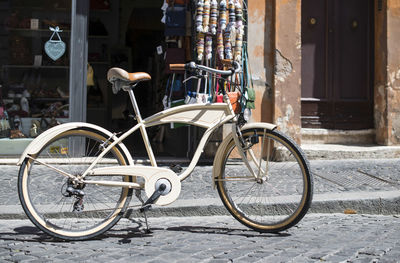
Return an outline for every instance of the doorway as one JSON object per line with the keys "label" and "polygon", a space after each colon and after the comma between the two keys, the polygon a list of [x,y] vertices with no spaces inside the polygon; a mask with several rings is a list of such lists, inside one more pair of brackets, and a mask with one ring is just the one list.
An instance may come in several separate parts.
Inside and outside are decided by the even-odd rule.
{"label": "doorway", "polygon": [[[168,77],[164,70],[166,66],[164,53],[167,45],[167,40],[165,34],[165,26],[162,22],[163,14],[162,8],[164,0],[135,1],[127,0],[120,0],[120,33],[125,42],[122,43],[123,49],[130,51],[126,53],[127,61],[125,68],[131,72],[148,72],[152,77],[151,81],[141,82],[134,90],[135,95],[142,118],[144,119],[164,109],[162,99],[166,92],[166,88],[168,81]],[[188,139],[188,127],[175,128],[175,126],[167,124],[147,128],[147,131],[155,156],[165,158],[177,158],[186,157],[187,153]],[[137,124],[136,120],[132,117],[134,113],[130,100],[125,94],[117,94],[117,96],[113,96],[113,114],[116,113],[112,120],[112,130],[117,132],[128,129]],[[142,140],[141,133],[138,131],[126,138],[124,142],[128,149],[134,152],[135,156],[147,157],[147,152]],[[164,52],[159,52],[160,48]]]}
{"label": "doorway", "polygon": [[348,0],[344,1],[330,0],[302,0],[302,7],[302,89],[301,105],[302,109],[302,128],[318,128],[350,130],[373,128],[373,43],[374,38],[373,31],[373,0]]}

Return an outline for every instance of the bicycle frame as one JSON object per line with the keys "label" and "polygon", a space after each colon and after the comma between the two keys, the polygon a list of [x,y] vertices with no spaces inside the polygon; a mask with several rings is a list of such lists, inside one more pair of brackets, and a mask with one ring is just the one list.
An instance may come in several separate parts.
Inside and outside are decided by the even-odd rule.
{"label": "bicycle frame", "polygon": [[207,129],[204,133],[188,167],[183,173],[178,176],[181,181],[188,177],[194,169],[211,134],[219,127],[229,121],[234,120],[232,125],[236,125],[237,119],[229,99],[227,95],[224,96],[225,103],[192,104],[179,106],[159,112],[143,120],[140,113],[132,87],[125,90],[129,94],[132,105],[135,112],[135,117],[138,123],[106,147],[105,149],[94,161],[82,175],[82,180],[89,172],[107,152],[134,132],[140,130],[145,147],[152,166],[157,168],[157,164],[154,155],[147,133],[146,128],[163,124],[177,122],[202,127]]}
{"label": "bicycle frame", "polygon": [[[103,133],[108,134],[109,138],[105,141],[104,145],[112,140],[112,141],[89,166],[82,175],[77,177],[71,174],[59,170],[55,167],[49,164],[44,163],[34,158],[35,155],[43,145],[41,138],[56,136],[59,132],[67,130],[73,127],[79,128],[81,123],[68,123],[60,126],[56,126],[42,134],[27,147],[19,160],[18,165],[21,165],[25,158],[29,158],[34,160],[73,180],[83,180],[88,174],[93,175],[104,175],[111,174],[118,175],[139,176],[144,177],[146,181],[153,175],[158,172],[169,173],[175,177],[177,176],[180,182],[189,176],[197,164],[205,146],[211,134],[219,127],[227,122],[232,121],[232,136],[238,149],[239,154],[252,175],[256,178],[260,176],[258,172],[258,176],[251,167],[245,155],[242,147],[242,143],[239,139],[240,132],[237,125],[237,117],[234,112],[228,96],[224,94],[224,103],[189,104],[168,109],[155,114],[143,120],[141,117],[133,91],[131,86],[124,89],[129,94],[136,116],[137,124],[119,137],[99,127],[94,126],[94,128],[102,130]],[[147,133],[146,128],[167,123],[172,123],[177,122],[206,128],[193,157],[187,169],[181,174],[177,175],[168,169],[162,168],[158,168]],[[138,129],[141,131],[142,138],[149,158],[152,166],[148,166],[134,169],[130,167],[134,164],[133,160],[129,152],[121,142]],[[117,144],[121,145],[129,160],[130,166],[111,166],[93,169],[96,164]],[[85,183],[100,184],[105,186],[124,187],[139,189],[143,189],[144,185],[133,182],[124,182],[98,181],[90,180]],[[275,125],[265,124],[267,129],[274,129]],[[250,152],[253,162],[258,166],[258,162]],[[253,125],[247,125],[250,129]]]}

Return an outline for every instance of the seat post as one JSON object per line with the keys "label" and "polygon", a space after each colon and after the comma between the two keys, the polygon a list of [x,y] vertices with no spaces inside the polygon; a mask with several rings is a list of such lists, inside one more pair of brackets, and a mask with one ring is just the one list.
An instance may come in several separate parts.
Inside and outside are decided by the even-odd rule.
{"label": "seat post", "polygon": [[137,102],[135,98],[135,96],[132,88],[131,88],[127,90],[128,94],[129,94],[130,98],[138,123],[141,123],[142,121],[141,115],[138,107]]}
{"label": "seat post", "polygon": [[132,88],[128,88],[127,91],[130,97],[132,104],[133,108],[135,112],[137,122],[140,124],[140,131],[142,135],[143,140],[149,158],[152,165],[152,166],[157,167],[157,165],[153,151],[151,147],[151,145],[145,126],[142,122],[143,122],[141,116],[134,93]]}

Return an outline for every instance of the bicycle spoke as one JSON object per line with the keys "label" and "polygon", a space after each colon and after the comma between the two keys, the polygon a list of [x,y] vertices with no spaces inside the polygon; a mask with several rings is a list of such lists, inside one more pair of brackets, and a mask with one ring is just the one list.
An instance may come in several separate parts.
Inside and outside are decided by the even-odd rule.
{"label": "bicycle spoke", "polygon": [[[66,132],[45,144],[40,152],[33,158],[25,160],[25,170],[20,170],[19,183],[19,191],[27,191],[22,201],[25,210],[34,223],[41,226],[46,233],[66,239],[75,240],[96,235],[106,230],[116,223],[122,215],[121,211],[126,207],[131,197],[132,190],[121,187],[110,187],[94,184],[86,184],[73,180],[84,172],[101,152],[99,145],[107,139],[95,131],[79,130],[66,131]],[[119,149],[115,145],[103,158],[121,165],[127,163]],[[130,182],[132,177],[116,176],[96,176],[96,179],[103,177],[105,181],[116,182]],[[68,146],[70,142],[82,143],[73,149]],[[101,167],[102,163],[97,163],[94,168]],[[29,210],[25,203],[34,208]],[[75,150],[79,150],[79,155],[75,155]],[[48,164],[48,159],[56,161]]]}
{"label": "bicycle spoke", "polygon": [[[253,144],[247,151],[251,164],[254,169],[258,169],[256,173],[256,180],[236,180],[236,178],[251,178],[245,164],[231,161],[235,158],[235,142],[228,144],[223,165],[223,171],[217,179],[216,184],[220,195],[224,203],[230,204],[226,207],[239,221],[248,226],[260,231],[273,232],[288,228],[297,222],[303,217],[311,202],[303,203],[310,194],[309,187],[305,187],[305,179],[309,184],[312,183],[309,174],[304,175],[302,167],[302,156],[296,155],[292,147],[291,143],[280,139],[282,135],[274,131],[269,131],[264,128],[258,130],[250,129],[247,133],[243,133],[244,140],[248,142],[253,141],[254,133],[258,136],[260,143]],[[238,173],[243,173],[243,176],[237,176]],[[232,166],[233,162],[236,166]]]}

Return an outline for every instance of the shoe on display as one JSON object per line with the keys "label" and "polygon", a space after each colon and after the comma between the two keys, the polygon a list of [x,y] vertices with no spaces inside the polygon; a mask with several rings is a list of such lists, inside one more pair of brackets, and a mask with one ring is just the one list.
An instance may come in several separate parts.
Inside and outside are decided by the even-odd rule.
{"label": "shoe on display", "polygon": [[12,111],[19,111],[20,110],[20,106],[16,104],[12,104],[12,106],[7,110],[11,112]]}
{"label": "shoe on display", "polygon": [[30,98],[31,95],[30,95],[29,91],[25,89],[22,94],[22,96],[26,98]]}
{"label": "shoe on display", "polygon": [[27,112],[28,114],[30,110],[29,107],[29,103],[27,98],[26,97],[22,97],[20,102],[21,108],[21,110]]}
{"label": "shoe on display", "polygon": [[15,98],[15,92],[12,90],[11,89],[8,93],[8,98]]}

